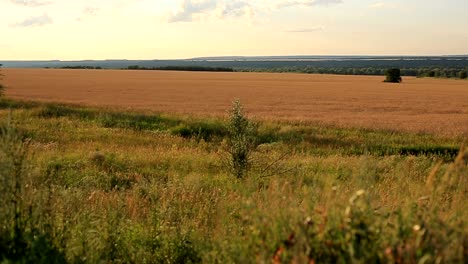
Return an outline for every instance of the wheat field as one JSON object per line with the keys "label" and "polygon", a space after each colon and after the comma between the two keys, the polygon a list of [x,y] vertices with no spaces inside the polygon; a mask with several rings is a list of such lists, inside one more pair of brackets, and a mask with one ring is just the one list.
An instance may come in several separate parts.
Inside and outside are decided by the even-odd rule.
{"label": "wheat field", "polygon": [[342,127],[355,127],[428,133],[449,136],[463,136],[468,134],[468,81],[406,77],[402,84],[394,84],[382,83],[382,76],[355,76],[259,73],[228,73],[104,70],[20,69],[4,69],[4,82],[8,88],[6,92],[7,97],[17,99],[116,107],[120,109],[146,110],[169,113],[188,114],[199,116],[223,116],[233,98],[240,98],[249,111],[250,115],[260,119],[299,121],[307,123],[320,123]]}

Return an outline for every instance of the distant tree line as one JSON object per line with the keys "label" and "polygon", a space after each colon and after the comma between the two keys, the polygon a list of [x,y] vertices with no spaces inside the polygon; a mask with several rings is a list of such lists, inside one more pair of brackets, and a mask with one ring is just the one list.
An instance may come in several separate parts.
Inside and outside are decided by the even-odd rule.
{"label": "distant tree line", "polygon": [[130,66],[126,69],[133,70],[152,70],[173,71],[199,71],[220,72],[234,72],[235,70],[231,68],[223,67],[216,67],[196,66],[174,66],[154,67],[144,67],[136,65],[132,65],[134,66]]}
{"label": "distant tree line", "polygon": [[[442,67],[434,66],[423,66],[418,64],[419,62],[414,62],[414,67],[389,67],[385,64],[368,67],[362,67],[358,66],[363,62],[356,61],[356,66],[349,64],[339,66],[335,65],[331,62],[324,62],[324,66],[289,66],[271,67],[272,65],[264,67],[250,66],[232,67],[214,66],[192,65],[178,65],[153,67],[137,65],[132,65],[121,69],[137,70],[195,71],[222,72],[269,72],[323,74],[350,75],[370,75],[383,76],[389,68],[399,68],[401,71],[401,76],[430,77],[439,78],[449,78],[468,79],[468,66],[446,66]],[[74,66],[54,67],[61,69],[104,69],[100,66],[91,66],[78,65]]]}
{"label": "distant tree line", "polygon": [[[369,67],[363,68],[341,67],[337,68],[321,67],[281,67],[279,68],[246,68],[236,69],[237,71],[250,72],[277,72],[288,73],[286,72],[297,73],[322,74],[353,75],[372,75],[381,76],[385,74],[388,68],[384,67]],[[468,74],[468,67],[464,68],[432,68],[429,67],[425,68],[401,68],[401,76],[429,77],[444,78],[455,78],[466,79]]]}
{"label": "distant tree line", "polygon": [[[58,67],[55,69],[102,69],[102,67],[100,66],[83,66],[80,65],[76,66],[68,66]],[[47,68],[51,68],[49,67],[44,67]]]}

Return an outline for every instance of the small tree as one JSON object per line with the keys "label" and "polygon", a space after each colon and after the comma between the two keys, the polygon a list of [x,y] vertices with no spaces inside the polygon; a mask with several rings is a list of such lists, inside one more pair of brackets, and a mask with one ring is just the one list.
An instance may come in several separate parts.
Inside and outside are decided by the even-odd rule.
{"label": "small tree", "polygon": [[467,71],[461,71],[459,74],[459,78],[462,79],[464,79],[468,78],[468,74]]}
{"label": "small tree", "polygon": [[256,138],[257,132],[257,126],[249,120],[247,118],[244,113],[240,100],[236,99],[233,103],[230,112],[230,116],[228,128],[228,152],[230,156],[230,164],[233,174],[238,178],[244,178],[251,166],[251,157],[257,146]]}
{"label": "small tree", "polygon": [[385,73],[386,78],[385,81],[386,82],[394,83],[398,83],[402,82],[401,74],[401,70],[397,68],[391,68],[393,69],[388,69]]}

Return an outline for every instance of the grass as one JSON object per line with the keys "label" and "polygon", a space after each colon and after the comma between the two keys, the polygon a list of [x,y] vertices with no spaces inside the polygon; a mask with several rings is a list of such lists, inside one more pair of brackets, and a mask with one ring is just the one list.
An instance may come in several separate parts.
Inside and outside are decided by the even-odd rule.
{"label": "grass", "polygon": [[[194,263],[307,263],[368,263],[385,262],[408,263],[466,263],[467,231],[467,149],[459,151],[466,138],[376,130],[338,128],[291,122],[260,121],[258,129],[260,146],[253,155],[254,166],[243,180],[235,179],[225,165],[227,132],[225,119],[206,119],[183,116],[134,112],[121,112],[111,109],[25,102],[2,99],[0,103],[1,138],[8,142],[1,152],[0,174],[5,182],[16,171],[19,185],[5,185],[2,195],[12,194],[16,199],[5,199],[0,208],[0,258],[26,262]],[[30,138],[24,152],[11,152],[22,142],[24,138]],[[5,130],[9,114],[15,131]],[[12,228],[15,217],[17,211],[18,228]],[[20,163],[17,158],[17,153],[26,153]]]}

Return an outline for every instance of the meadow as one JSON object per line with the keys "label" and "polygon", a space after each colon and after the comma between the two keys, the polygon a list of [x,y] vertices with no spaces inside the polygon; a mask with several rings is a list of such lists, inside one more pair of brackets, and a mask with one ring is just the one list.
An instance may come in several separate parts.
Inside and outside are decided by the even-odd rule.
{"label": "meadow", "polygon": [[[17,71],[6,69],[7,97],[0,100],[0,175],[2,181],[0,215],[0,256],[5,262],[68,263],[465,263],[467,258],[468,236],[467,176],[468,149],[466,145],[466,82],[410,79],[402,85],[383,84],[370,77],[352,77],[347,81],[340,75],[333,85],[345,87],[334,94],[338,99],[331,101],[329,76],[240,74],[240,82],[233,80],[223,86],[224,91],[209,95],[223,79],[225,73],[183,73],[199,79],[183,80],[179,74],[167,73],[166,79],[152,72],[122,72],[123,78],[110,70],[106,88],[99,78],[88,78],[94,71],[86,72],[79,81],[73,77],[81,71],[66,71],[59,78],[58,71],[31,70],[31,78],[19,78]],[[228,113],[233,97],[238,94],[245,107],[246,115],[255,127],[249,167],[242,179],[232,174],[230,145],[232,121]],[[334,116],[360,105],[359,110],[339,120],[368,115],[370,119],[335,122]],[[289,102],[289,98],[302,98],[319,107],[302,111],[298,101]],[[312,91],[306,87],[312,79],[318,82],[322,77],[325,84]],[[137,84],[151,77],[153,84],[142,91]],[[420,109],[411,115],[403,111],[399,114],[394,109]],[[262,84],[261,75],[268,79],[271,92]],[[163,86],[164,82],[182,85],[180,89]],[[430,91],[419,97],[428,81]],[[250,85],[244,78],[256,76]],[[374,103],[380,106],[388,104],[388,108],[370,107]],[[296,88],[284,94],[287,85]],[[427,123],[416,121],[424,115]],[[354,95],[355,101],[347,102]],[[278,96],[282,88],[284,96]]]}

